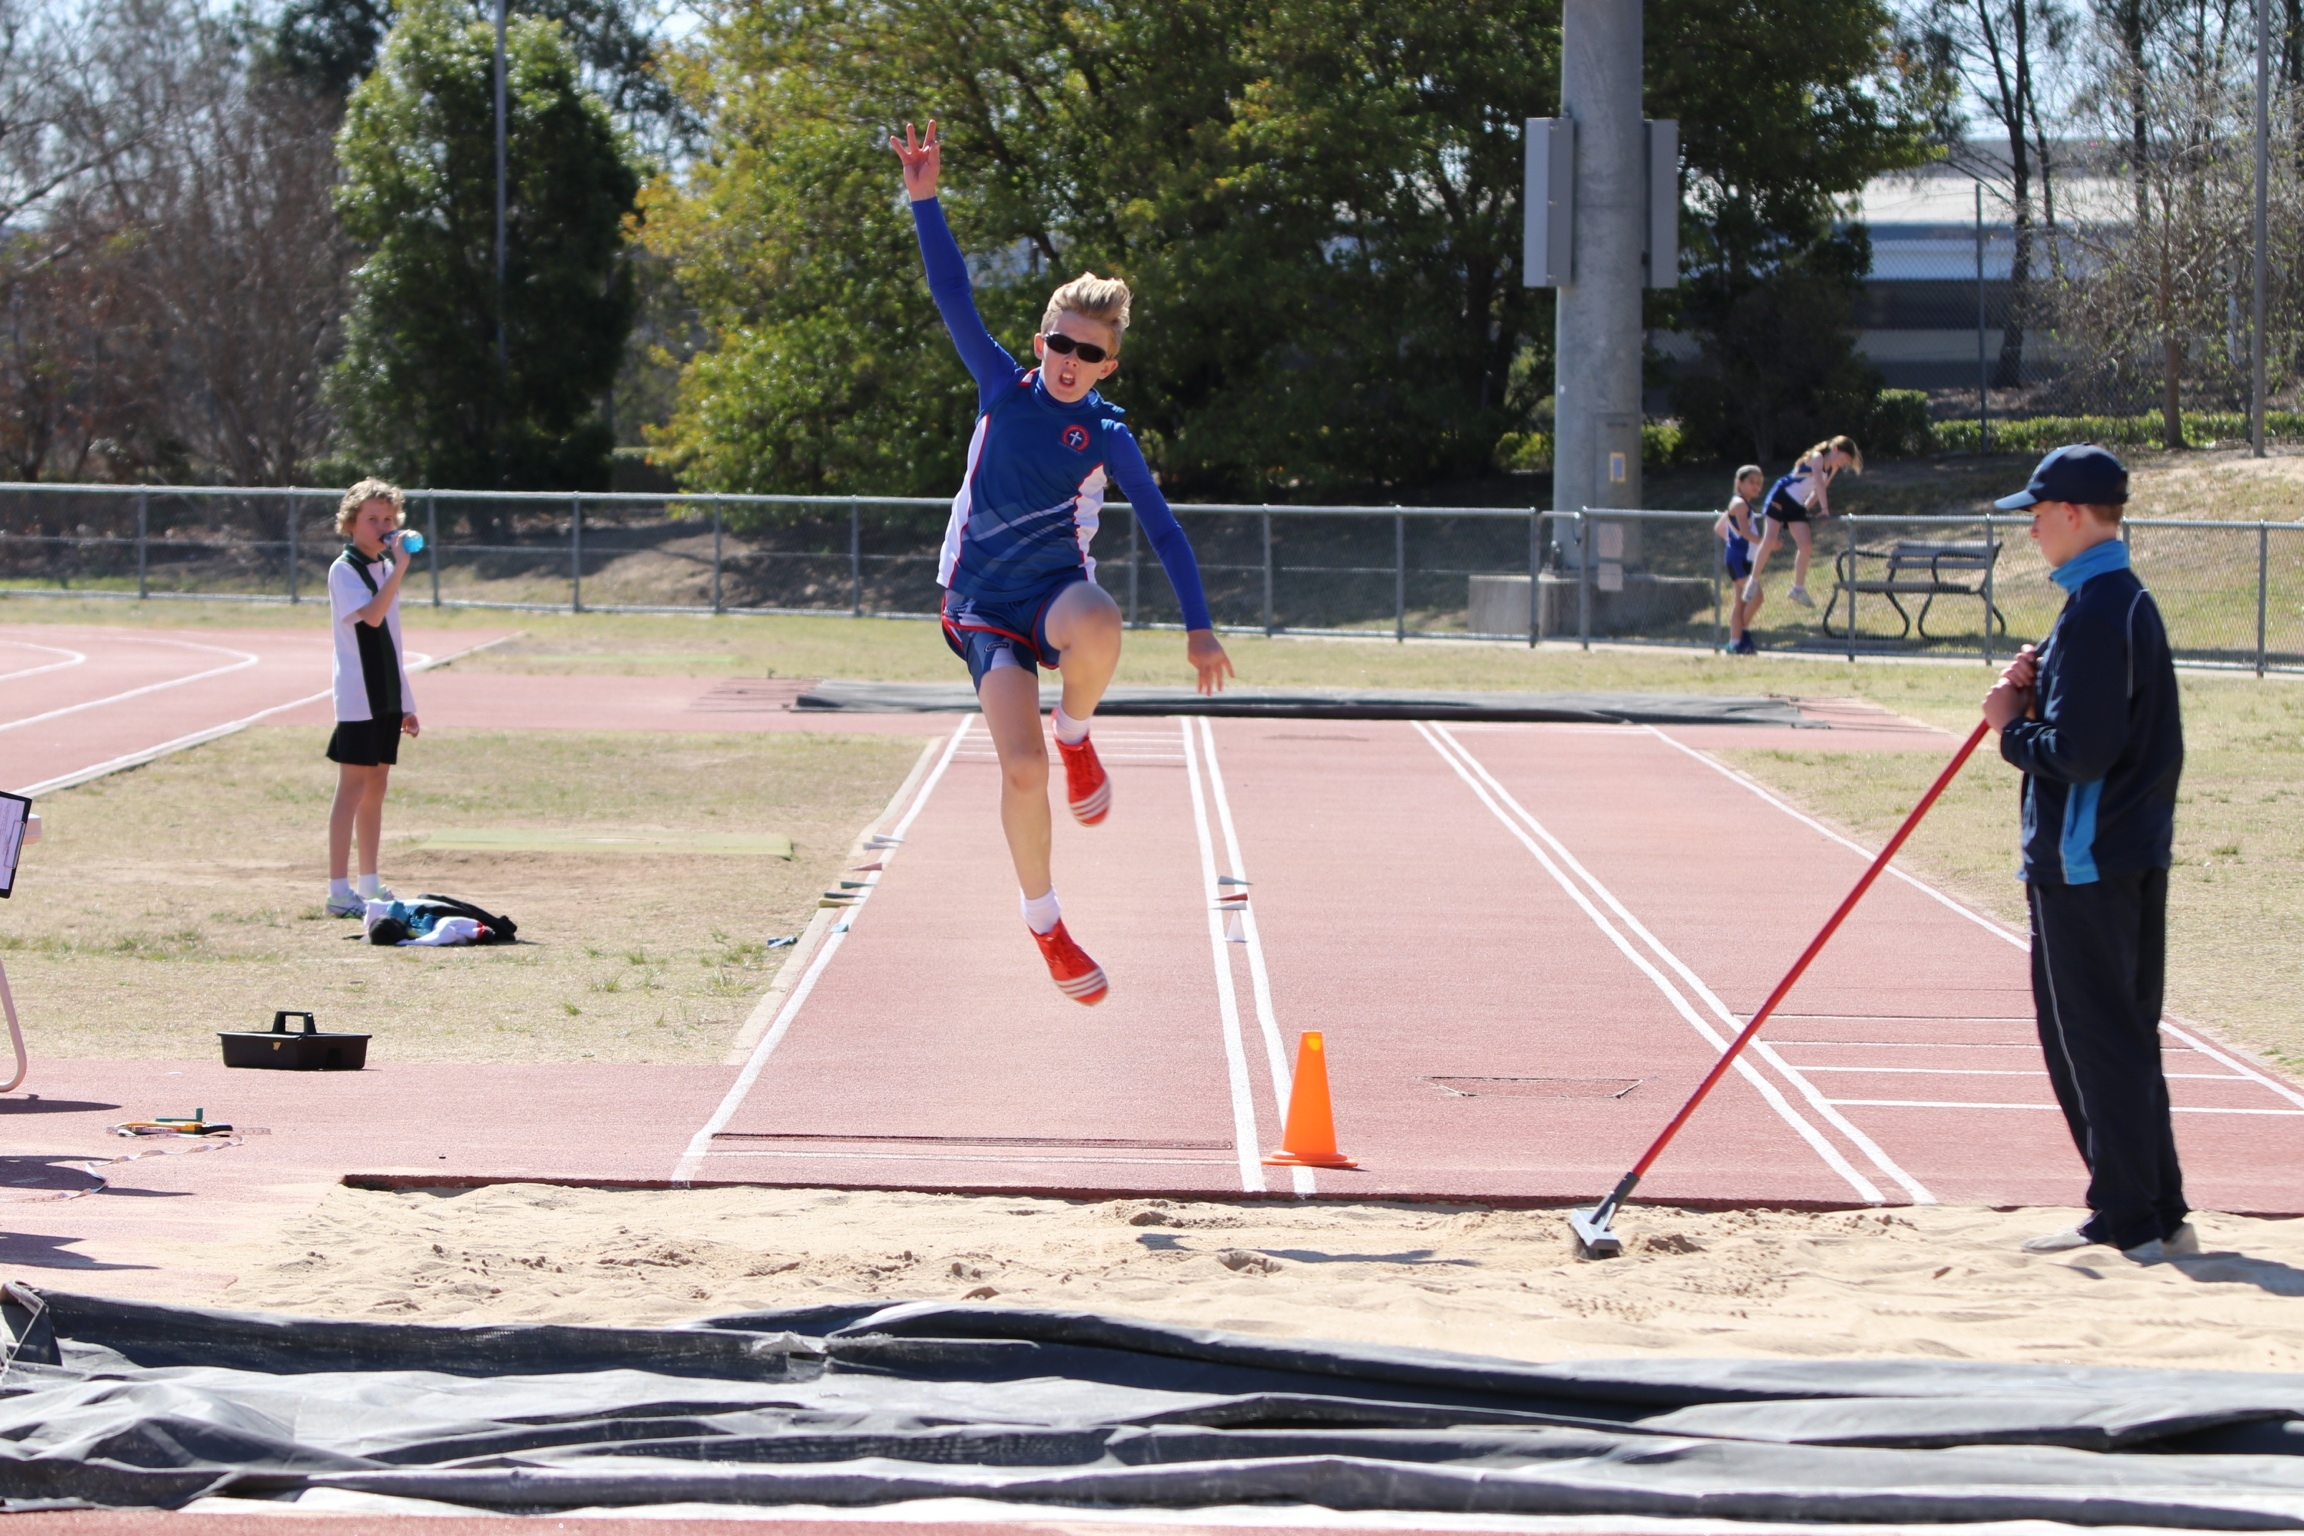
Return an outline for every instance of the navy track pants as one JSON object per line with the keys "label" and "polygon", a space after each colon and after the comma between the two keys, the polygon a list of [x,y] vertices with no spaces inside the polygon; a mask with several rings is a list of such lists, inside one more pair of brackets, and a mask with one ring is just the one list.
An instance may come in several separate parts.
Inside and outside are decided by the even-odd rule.
{"label": "navy track pants", "polygon": [[2030,883],[2031,969],[2039,1031],[2054,1091],[2089,1173],[2087,1237],[2125,1249],[2168,1236],[2187,1215],[2158,1033],[2165,978],[2167,871],[2107,877],[2086,885]]}

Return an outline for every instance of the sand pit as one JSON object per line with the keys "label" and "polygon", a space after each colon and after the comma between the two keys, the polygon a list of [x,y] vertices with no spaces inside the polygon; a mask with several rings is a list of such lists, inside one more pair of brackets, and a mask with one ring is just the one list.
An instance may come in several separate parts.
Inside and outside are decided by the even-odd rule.
{"label": "sand pit", "polygon": [[508,1184],[458,1193],[331,1191],[311,1215],[289,1222],[220,1302],[236,1308],[431,1320],[669,1321],[743,1309],[861,1299],[939,1299],[1087,1309],[1261,1334],[1417,1345],[1535,1359],[1652,1355],[1894,1356],[2284,1370],[2304,1369],[2304,1222],[2202,1216],[2203,1257],[2145,1267],[2100,1248],[2046,1260],[2015,1251],[2022,1237],[2071,1223],[2076,1212],[1932,1207],[1845,1213],[1636,1211],[1626,1219],[1627,1257],[1606,1263],[1578,1262],[1557,1213],[1437,1206],[1062,1200],[758,1188],[626,1193]]}

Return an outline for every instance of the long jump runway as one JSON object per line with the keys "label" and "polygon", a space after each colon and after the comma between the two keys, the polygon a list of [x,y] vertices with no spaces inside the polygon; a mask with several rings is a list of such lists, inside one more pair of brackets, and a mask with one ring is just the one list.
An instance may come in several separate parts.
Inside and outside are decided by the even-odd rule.
{"label": "long jump runway", "polygon": [[[1113,816],[1092,830],[1058,817],[1055,857],[1068,924],[1111,975],[1112,997],[1085,1010],[1050,987],[1021,921],[996,816],[997,766],[978,722],[953,730],[861,879],[870,892],[835,928],[671,1176],[680,1180],[1030,1191],[1256,1193],[1559,1200],[1600,1195],[1638,1155],[1860,872],[1868,854],[1663,731],[1617,726],[1234,720],[1109,720],[1097,736],[1116,783]],[[2076,1204],[2084,1178],[2038,1060],[2022,938],[1903,876],[1882,881],[1643,1186],[1643,1197],[1705,1204]],[[2227,1211],[2304,1213],[2304,1091],[2172,1021],[2164,1039],[2192,1199]],[[1317,1173],[1271,1168],[1298,1034],[1324,1031],[1341,1145],[1362,1167]],[[1233,934],[1218,898],[1245,887],[1251,896]]]}

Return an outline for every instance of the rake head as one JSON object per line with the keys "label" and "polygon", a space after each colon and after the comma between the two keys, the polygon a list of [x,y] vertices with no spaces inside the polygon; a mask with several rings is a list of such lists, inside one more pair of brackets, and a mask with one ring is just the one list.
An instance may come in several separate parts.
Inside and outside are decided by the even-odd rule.
{"label": "rake head", "polygon": [[1576,1237],[1580,1252],[1585,1258],[1600,1259],[1621,1256],[1623,1243],[1612,1227],[1614,1211],[1612,1203],[1604,1202],[1600,1205],[1570,1210],[1567,1220]]}

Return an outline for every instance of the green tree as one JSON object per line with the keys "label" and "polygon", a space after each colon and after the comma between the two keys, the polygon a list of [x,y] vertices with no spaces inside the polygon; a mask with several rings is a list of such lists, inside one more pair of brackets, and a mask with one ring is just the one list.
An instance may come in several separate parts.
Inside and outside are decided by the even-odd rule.
{"label": "green tree", "polygon": [[[378,67],[352,95],[338,140],[340,209],[348,234],[369,253],[355,274],[343,356],[332,378],[347,447],[387,473],[434,486],[592,489],[606,484],[611,439],[599,411],[633,321],[635,289],[621,250],[640,176],[603,103],[579,86],[576,60],[556,24],[523,18],[508,36],[508,261],[500,308],[494,261],[493,32],[450,0],[418,0],[402,8]],[[504,330],[506,359],[497,360],[498,319]]]}
{"label": "green tree", "polygon": [[[1315,500],[1390,495],[1487,470],[1501,435],[1526,426],[1530,392],[1513,381],[1549,370],[1552,295],[1519,286],[1523,118],[1554,110],[1559,72],[1558,0],[1175,0],[1156,6],[1034,0],[792,0],[770,7],[725,0],[672,72],[678,90],[709,123],[709,153],[649,192],[649,237],[699,304],[710,341],[684,374],[680,409],[657,446],[698,487],[765,490],[947,490],[957,473],[971,391],[934,322],[884,138],[905,120],[940,119],[946,132],[945,205],[976,266],[979,302],[997,333],[1021,356],[1049,286],[1086,268],[1127,277],[1139,296],[1123,367],[1106,392],[1123,406],[1174,493]],[[1658,0],[1650,6],[1651,110],[1684,117],[1697,200],[1696,258],[1748,276],[1830,234],[1831,199],[1881,167],[1919,159],[1920,123],[1884,38],[1879,0]]]}

